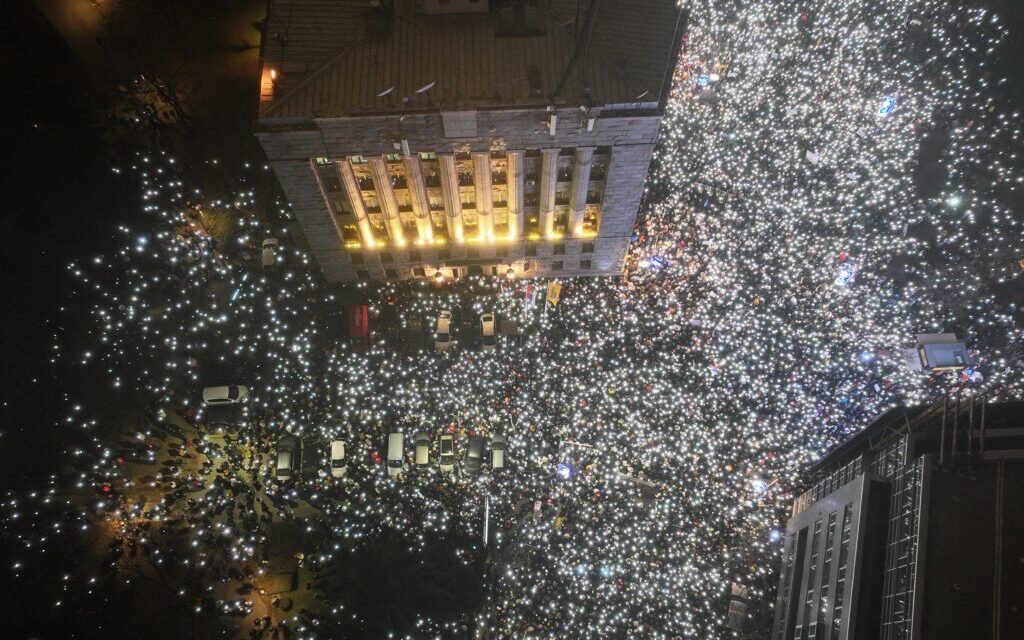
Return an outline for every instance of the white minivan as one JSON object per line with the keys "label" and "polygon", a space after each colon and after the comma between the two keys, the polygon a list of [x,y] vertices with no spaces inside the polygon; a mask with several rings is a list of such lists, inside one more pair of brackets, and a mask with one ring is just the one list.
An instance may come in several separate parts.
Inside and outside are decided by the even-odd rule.
{"label": "white minivan", "polygon": [[347,471],[345,460],[345,443],[341,440],[333,440],[330,446],[330,475],[335,478],[340,478],[345,476]]}
{"label": "white minivan", "polygon": [[391,477],[399,476],[403,471],[404,451],[404,435],[401,433],[391,433],[388,438],[387,459],[388,475]]}

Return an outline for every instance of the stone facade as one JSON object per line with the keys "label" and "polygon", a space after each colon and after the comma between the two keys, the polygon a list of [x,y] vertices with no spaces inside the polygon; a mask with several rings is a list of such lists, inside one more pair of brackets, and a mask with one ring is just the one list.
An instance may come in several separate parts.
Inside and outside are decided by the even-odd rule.
{"label": "stone facade", "polygon": [[[661,120],[659,109],[604,109],[597,107],[588,112],[578,108],[478,110],[460,113],[458,134],[472,131],[465,123],[475,121],[475,137],[451,137],[440,112],[356,116],[318,119],[262,118],[257,134],[318,262],[329,282],[431,276],[441,271],[445,276],[463,276],[471,273],[504,274],[509,269],[526,276],[618,275],[625,256]],[[407,168],[421,154],[471,154],[478,172],[485,153],[503,150],[512,161],[509,166],[509,241],[479,244],[451,242],[442,247],[405,242],[380,243],[372,247],[345,241],[318,164],[346,162],[353,157],[365,158],[375,166],[374,183],[380,185],[381,158],[398,155]],[[599,204],[599,225],[584,235],[572,227],[559,235],[549,233],[531,234],[522,221],[522,154],[547,150],[559,149],[579,160],[596,148],[609,156]],[[401,214],[415,220],[409,229],[423,237],[423,207],[422,178],[409,181],[414,191],[410,212]],[[577,220],[587,192],[579,171],[574,171],[569,220]],[[488,201],[480,223],[492,229],[495,221]],[[380,206],[391,217],[397,204],[389,198]],[[388,231],[399,229],[399,223],[389,216]],[[366,224],[359,222],[360,234],[368,233]],[[556,118],[552,133],[551,116]]]}

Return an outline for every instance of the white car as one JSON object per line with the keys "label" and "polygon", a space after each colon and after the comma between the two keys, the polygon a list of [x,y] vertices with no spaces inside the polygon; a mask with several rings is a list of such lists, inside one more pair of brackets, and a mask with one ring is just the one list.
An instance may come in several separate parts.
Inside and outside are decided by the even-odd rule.
{"label": "white car", "polygon": [[492,457],[491,466],[492,470],[504,468],[505,464],[505,459],[506,439],[500,435],[494,435],[491,439],[491,451]]}
{"label": "white car", "polygon": [[227,385],[223,386],[208,387],[204,388],[202,393],[204,403],[209,406],[241,404],[248,400],[248,391],[247,387],[240,385]]}
{"label": "white car", "polygon": [[434,336],[435,348],[438,351],[443,351],[449,349],[453,343],[451,332],[451,322],[452,316],[451,312],[446,310],[441,312],[438,316],[436,323],[436,327]]}
{"label": "white car", "polygon": [[345,460],[345,442],[341,440],[333,440],[330,446],[330,475],[335,478],[340,478],[345,476],[347,472]]}
{"label": "white car", "polygon": [[440,436],[439,443],[439,448],[440,458],[439,462],[441,471],[445,473],[450,473],[454,471],[455,459],[454,438],[453,434],[446,433]]}
{"label": "white car", "polygon": [[277,250],[279,245],[279,241],[276,238],[270,237],[263,240],[262,247],[262,256],[261,261],[264,268],[274,266],[277,259]]}
{"label": "white car", "polygon": [[496,324],[495,317],[493,313],[488,312],[481,315],[480,319],[481,323],[481,342],[483,350],[495,350],[497,342],[496,333]]}
{"label": "white car", "polygon": [[389,477],[395,477],[401,475],[403,470],[404,456],[404,435],[401,433],[391,433],[388,438],[387,461],[387,469]]}
{"label": "white car", "polygon": [[421,432],[414,435],[415,451],[415,462],[417,469],[426,469],[429,464],[429,458],[430,440],[426,433]]}

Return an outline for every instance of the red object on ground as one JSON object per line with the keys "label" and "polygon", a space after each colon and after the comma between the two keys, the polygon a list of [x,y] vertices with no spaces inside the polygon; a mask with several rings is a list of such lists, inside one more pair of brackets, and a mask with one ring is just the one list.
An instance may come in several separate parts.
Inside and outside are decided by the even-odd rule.
{"label": "red object on ground", "polygon": [[382,458],[378,452],[372,450],[371,454],[371,458],[374,462],[378,464],[382,462]]}
{"label": "red object on ground", "polygon": [[368,309],[367,305],[356,305],[351,309],[349,320],[349,328],[350,338],[355,339],[365,339],[368,334]]}

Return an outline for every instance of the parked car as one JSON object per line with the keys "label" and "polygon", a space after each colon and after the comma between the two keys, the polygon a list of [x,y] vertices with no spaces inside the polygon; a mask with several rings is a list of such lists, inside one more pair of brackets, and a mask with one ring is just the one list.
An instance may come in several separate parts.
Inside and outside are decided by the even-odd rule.
{"label": "parked car", "polygon": [[440,470],[445,473],[451,473],[454,469],[455,459],[454,436],[449,433],[441,434],[439,441],[440,465]]}
{"label": "parked car", "polygon": [[277,251],[279,246],[279,242],[276,238],[270,237],[263,240],[262,247],[262,254],[261,259],[262,267],[266,268],[274,266],[277,260]]}
{"label": "parked car", "polygon": [[330,447],[330,475],[335,478],[340,478],[345,476],[347,472],[345,457],[345,442],[341,440],[332,440]]}
{"label": "parked car", "polygon": [[430,440],[426,433],[421,432],[416,434],[414,438],[415,446],[415,464],[418,469],[424,469],[428,467],[429,463]]}
{"label": "parked car", "polygon": [[434,337],[435,347],[436,351],[443,351],[449,349],[452,344],[451,325],[452,315],[450,311],[445,310],[440,312],[437,319]]}
{"label": "parked car", "polygon": [[484,452],[484,438],[479,435],[472,435],[469,439],[463,466],[466,472],[470,474],[474,474],[478,473],[481,465]]}
{"label": "parked car", "polygon": [[205,387],[202,392],[204,403],[209,406],[213,406],[231,404],[240,404],[246,401],[248,397],[248,391],[247,387],[240,385],[228,385],[224,386]]}
{"label": "parked car", "polygon": [[496,322],[494,313],[487,312],[481,315],[480,319],[481,325],[481,343],[484,350],[492,350],[496,349],[497,338],[496,335]]}
{"label": "parked car", "polygon": [[388,441],[387,458],[388,476],[393,477],[400,475],[403,469],[404,455],[404,435],[399,432],[389,434]]}
{"label": "parked car", "polygon": [[500,469],[505,467],[505,451],[507,443],[505,437],[500,435],[494,435],[491,439],[491,452],[492,456],[491,461],[491,469]]}
{"label": "parked car", "polygon": [[295,476],[298,468],[299,442],[298,438],[291,436],[284,436],[278,440],[277,447],[276,465],[275,477],[279,480],[287,480]]}

